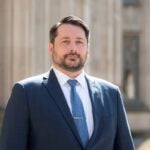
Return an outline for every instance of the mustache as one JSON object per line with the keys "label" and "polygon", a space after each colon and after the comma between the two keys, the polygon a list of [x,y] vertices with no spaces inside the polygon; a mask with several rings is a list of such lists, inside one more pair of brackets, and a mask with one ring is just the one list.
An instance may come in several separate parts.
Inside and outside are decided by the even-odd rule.
{"label": "mustache", "polygon": [[64,58],[68,57],[69,56],[74,56],[74,55],[78,57],[79,59],[80,57],[80,55],[75,52],[71,52],[69,53],[65,55],[64,54]]}

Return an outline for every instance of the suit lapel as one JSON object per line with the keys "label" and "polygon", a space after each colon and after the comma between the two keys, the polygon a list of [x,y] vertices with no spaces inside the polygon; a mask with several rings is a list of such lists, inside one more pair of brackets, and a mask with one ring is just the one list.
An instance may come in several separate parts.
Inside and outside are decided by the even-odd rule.
{"label": "suit lapel", "polygon": [[94,126],[94,130],[92,135],[88,144],[88,149],[92,147],[92,146],[95,142],[96,140],[97,142],[97,135],[99,134],[100,130],[100,122],[102,114],[103,108],[100,106],[102,106],[101,103],[101,94],[100,87],[99,89],[95,82],[95,80],[94,80],[90,77],[86,75],[86,79],[88,87],[91,100],[93,113]]}
{"label": "suit lapel", "polygon": [[55,103],[58,107],[61,112],[61,113],[63,117],[66,121],[69,127],[72,131],[78,141],[81,143],[80,138],[77,132],[73,119],[68,106],[65,98],[60,86],[53,70],[51,68],[49,75],[49,77],[45,77],[45,80],[43,80],[43,83],[46,88],[47,88],[50,95],[53,99]]}

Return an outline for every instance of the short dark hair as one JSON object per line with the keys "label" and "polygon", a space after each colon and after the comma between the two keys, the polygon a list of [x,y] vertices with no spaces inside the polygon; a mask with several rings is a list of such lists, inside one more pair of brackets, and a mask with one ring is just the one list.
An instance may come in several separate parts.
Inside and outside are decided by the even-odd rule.
{"label": "short dark hair", "polygon": [[52,27],[49,32],[49,38],[51,43],[54,43],[54,41],[57,35],[57,31],[59,27],[63,24],[70,24],[81,27],[83,30],[84,30],[87,41],[88,43],[89,39],[89,29],[87,25],[84,21],[77,17],[72,15],[65,17],[61,20],[59,21],[61,22],[59,22],[52,26]]}

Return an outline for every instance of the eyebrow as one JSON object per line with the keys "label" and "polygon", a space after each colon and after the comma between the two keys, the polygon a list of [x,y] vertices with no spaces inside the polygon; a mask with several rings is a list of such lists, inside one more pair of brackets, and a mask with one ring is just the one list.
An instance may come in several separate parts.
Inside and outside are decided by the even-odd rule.
{"label": "eyebrow", "polygon": [[76,38],[80,40],[86,40],[84,38],[78,37]]}
{"label": "eyebrow", "polygon": [[[62,37],[61,40],[68,39],[70,39],[70,37]],[[84,40],[84,38],[79,37],[75,38],[79,40]]]}
{"label": "eyebrow", "polygon": [[63,37],[60,39],[69,39],[69,37]]}

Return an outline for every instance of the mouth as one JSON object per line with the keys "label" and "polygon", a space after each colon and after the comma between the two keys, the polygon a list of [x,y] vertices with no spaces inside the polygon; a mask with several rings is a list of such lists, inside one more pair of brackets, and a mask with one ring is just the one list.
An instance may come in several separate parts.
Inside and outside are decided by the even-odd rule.
{"label": "mouth", "polygon": [[68,54],[70,55],[66,55],[65,58],[69,59],[70,61],[74,61],[78,58],[80,57],[76,54]]}

